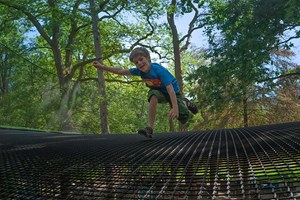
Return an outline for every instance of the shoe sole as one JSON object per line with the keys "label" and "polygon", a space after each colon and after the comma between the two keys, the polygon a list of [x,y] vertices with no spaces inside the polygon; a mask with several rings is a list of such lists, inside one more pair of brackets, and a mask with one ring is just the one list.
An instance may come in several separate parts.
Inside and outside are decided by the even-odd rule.
{"label": "shoe sole", "polygon": [[152,135],[148,135],[148,134],[141,131],[139,131],[138,134],[148,138],[152,138]]}
{"label": "shoe sole", "polygon": [[[193,107],[189,106],[186,107],[194,114],[194,115],[198,113],[198,110],[196,106],[195,105],[195,109],[193,105]],[[193,103],[189,100],[186,98],[182,99],[187,102],[186,103],[190,104],[191,105],[195,104]]]}

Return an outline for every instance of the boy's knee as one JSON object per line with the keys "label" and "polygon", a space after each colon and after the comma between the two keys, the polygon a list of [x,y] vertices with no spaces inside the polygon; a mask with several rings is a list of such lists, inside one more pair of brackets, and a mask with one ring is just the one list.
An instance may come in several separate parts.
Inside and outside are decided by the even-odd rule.
{"label": "boy's knee", "polygon": [[163,93],[158,90],[153,90],[155,89],[151,90],[148,92],[148,102],[150,102],[153,97],[155,101],[155,99],[156,99],[158,103],[162,103],[167,102],[166,98]]}
{"label": "boy's knee", "polygon": [[153,95],[150,96],[148,101],[150,102],[154,102],[157,103],[158,101],[158,100],[157,96]]}

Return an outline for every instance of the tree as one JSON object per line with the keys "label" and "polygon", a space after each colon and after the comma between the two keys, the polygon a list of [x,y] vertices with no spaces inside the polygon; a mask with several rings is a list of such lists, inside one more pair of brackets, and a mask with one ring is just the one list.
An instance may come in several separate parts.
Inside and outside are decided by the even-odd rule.
{"label": "tree", "polygon": [[[204,1],[195,1],[185,0],[181,1],[171,0],[171,1],[168,7],[167,14],[167,19],[169,26],[171,30],[172,39],[175,70],[175,76],[179,83],[180,89],[182,94],[184,94],[183,91],[182,69],[181,64],[181,56],[184,52],[188,48],[190,44],[190,40],[193,32],[203,27],[205,25],[200,21],[206,14],[200,12],[199,10],[204,3]],[[176,25],[175,20],[175,15],[183,15],[187,13],[190,13],[193,12],[193,17],[189,23],[189,27],[187,33],[180,38]]]}
{"label": "tree", "polygon": [[[206,32],[209,37],[209,41],[211,46],[209,56],[213,58],[211,65],[206,68],[207,77],[211,82],[207,89],[211,91],[209,94],[212,99],[219,99],[218,104],[223,106],[225,101],[230,101],[234,103],[243,102],[243,110],[244,126],[248,126],[248,102],[250,97],[249,90],[252,90],[259,82],[273,76],[273,72],[267,64],[271,63],[271,56],[272,51],[282,48],[288,48],[290,40],[299,36],[299,32],[295,31],[295,35],[289,36],[289,38],[281,40],[280,38],[285,35],[287,30],[294,30],[299,24],[299,6],[296,6],[295,1],[284,1],[280,0],[268,1],[260,1],[255,0],[249,1],[214,1],[210,2],[210,12],[212,13],[206,20],[210,25],[206,27]],[[217,78],[208,78],[217,73]],[[287,15],[288,11],[296,15]],[[208,89],[213,85],[215,90]],[[292,9],[291,5],[295,5]]]}
{"label": "tree", "polygon": [[[59,2],[52,0],[47,1],[47,4],[43,1],[28,1],[26,6],[20,1],[10,2],[12,1],[1,0],[0,3],[8,7],[8,8],[20,11],[26,19],[32,23],[43,39],[50,48],[52,53],[61,94],[61,99],[60,113],[58,122],[61,122],[61,130],[71,130],[71,114],[70,110],[71,98],[75,89],[70,86],[75,73],[83,64],[83,63],[73,66],[72,63],[72,48],[79,31],[87,25],[82,23],[82,26],[78,26],[79,20],[77,20],[84,16],[82,14],[80,18],[79,7],[81,1],[74,1],[70,2],[70,9],[63,9],[61,4]],[[68,27],[66,24],[70,25],[70,31],[68,36],[63,29]],[[39,7],[39,10],[34,8]]]}
{"label": "tree", "polygon": [[3,16],[0,20],[0,36],[1,34],[0,52],[1,58],[0,56],[1,61],[0,88],[0,94],[1,96],[7,94],[9,91],[9,87],[10,83],[9,82],[11,74],[12,76],[13,67],[13,63],[17,61],[18,60],[13,60],[13,50],[9,48],[6,44],[10,44],[11,46],[12,47],[16,49],[20,49],[24,48],[23,44],[24,40],[24,36],[22,34],[22,28],[18,33],[18,28],[16,28],[22,26],[21,25],[17,20],[17,18],[2,7],[0,8],[1,16]]}
{"label": "tree", "polygon": [[[101,132],[105,134],[109,134],[108,119],[107,103],[106,96],[105,80],[104,78],[103,71],[99,70],[98,71],[99,92],[100,96],[104,97],[100,104],[101,127]],[[94,41],[95,50],[95,54],[97,58],[100,58],[99,61],[102,62],[102,59],[101,43],[99,30],[98,25],[99,18],[98,15],[96,8],[95,0],[90,0],[90,11],[92,19],[92,26]],[[105,7],[103,6],[109,2],[107,1],[103,2],[105,3],[99,5],[100,9],[101,8]]]}
{"label": "tree", "polygon": [[[79,86],[82,82],[90,79],[85,76],[86,72],[83,68],[96,58],[89,49],[93,49],[93,44],[91,38],[91,28],[92,20],[90,19],[89,6],[88,2],[84,0],[75,0],[66,2],[62,2],[53,0],[43,1],[27,1],[25,6],[23,1],[13,1],[1,0],[0,3],[9,9],[18,11],[23,18],[23,22],[35,28],[40,35],[36,37],[36,44],[45,48],[40,49],[41,54],[46,54],[49,56],[48,63],[44,68],[50,68],[52,72],[52,62],[54,67],[59,86],[60,96],[60,105],[57,109],[58,113],[55,118],[57,118],[53,124],[58,125],[58,130],[73,130],[74,126],[73,119],[73,109]],[[150,36],[154,31],[150,20],[151,16],[158,15],[155,9],[158,5],[156,1],[149,1],[149,5],[136,2],[129,3],[122,1],[102,1],[100,2],[95,2],[97,8],[93,14],[97,14],[103,15],[99,19],[95,19],[95,23],[101,23],[100,27],[103,26],[101,30],[100,37],[107,37],[100,48],[104,48],[102,60],[110,58],[113,55],[120,53],[128,52],[134,47]],[[120,15],[121,10],[124,15],[129,11],[140,13],[141,19],[145,19],[146,23],[141,28],[138,24],[139,29],[135,29],[134,25]],[[101,101],[101,108],[100,118],[103,120],[101,133],[107,133],[107,114],[105,110],[105,101]],[[133,41],[131,37],[137,38],[130,47],[126,48],[128,41]],[[101,91],[104,91],[105,86],[103,77],[100,85]],[[150,30],[143,34],[140,32],[147,29]],[[117,34],[112,34],[111,30],[115,30]],[[103,93],[104,97],[105,100],[105,93]]]}
{"label": "tree", "polygon": [[[0,11],[1,18],[0,21],[0,102],[1,106],[0,113],[0,123],[3,125],[14,125],[25,126],[33,123],[38,124],[34,122],[35,116],[33,112],[37,107],[36,105],[31,105],[28,101],[35,102],[34,96],[35,86],[31,78],[32,69],[29,63],[25,62],[22,58],[26,53],[26,46],[24,45],[25,37],[23,35],[27,28],[20,23],[19,18],[15,13],[12,13],[2,7],[1,6]],[[19,104],[23,102],[23,105]],[[32,120],[25,120],[30,119]]]}
{"label": "tree", "polygon": [[[189,47],[192,34],[195,30],[202,28],[205,25],[201,23],[201,18],[206,14],[202,14],[199,9],[204,5],[204,1],[197,1],[183,0],[178,2],[177,0],[171,0],[171,1],[168,7],[167,14],[167,19],[169,26],[171,30],[174,60],[175,76],[179,84],[180,92],[184,97],[183,82],[182,73],[181,56],[188,47]],[[183,15],[186,13],[190,13],[193,12],[193,16],[190,22],[189,21],[189,26],[188,30],[186,34],[180,38],[175,22],[175,15]],[[183,125],[180,123],[180,130],[184,129]]]}
{"label": "tree", "polygon": [[[153,16],[157,15],[158,13],[155,9],[158,5],[156,1],[149,1],[149,3],[145,5],[145,2],[141,3],[134,3],[129,6],[126,2],[122,1],[115,3],[107,4],[111,1],[105,1],[100,4],[98,9],[96,9],[95,1],[91,0],[90,3],[91,12],[93,29],[94,43],[95,48],[96,56],[101,63],[105,59],[107,59],[114,54],[128,52],[144,40],[149,38],[154,32],[154,26],[152,20]],[[123,24],[118,18],[117,14],[121,12],[122,10],[129,12],[128,15],[132,11],[137,11],[143,20],[144,17],[147,25],[151,28],[147,30],[145,29],[140,27],[139,30],[146,30],[144,34],[138,34],[137,38],[133,44],[130,44],[129,48],[117,48],[114,52],[110,52],[111,54],[106,55],[102,53],[101,36],[98,29],[98,22],[104,19],[111,19],[123,25],[121,27],[126,29],[126,33],[122,36],[127,39],[127,38],[131,38],[125,35],[131,29],[130,25]],[[105,84],[105,80],[103,72],[100,70],[98,70],[99,92],[103,99],[100,108],[102,119],[102,130],[108,133],[108,122],[107,117],[104,121],[103,117],[108,115]],[[109,13],[99,19],[98,15],[100,12],[104,12]],[[118,10],[112,14],[109,12],[112,8]],[[110,35],[112,33],[109,31]],[[103,128],[106,128],[105,131]]]}

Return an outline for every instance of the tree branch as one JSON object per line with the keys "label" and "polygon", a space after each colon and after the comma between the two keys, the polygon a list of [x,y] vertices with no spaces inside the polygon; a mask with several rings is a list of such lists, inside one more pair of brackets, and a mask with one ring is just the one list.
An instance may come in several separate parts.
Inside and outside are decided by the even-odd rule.
{"label": "tree branch", "polygon": [[270,78],[257,81],[259,83],[260,83],[273,80],[287,77],[296,76],[300,75],[300,72],[295,72],[293,73],[284,74],[274,77],[272,77]]}
{"label": "tree branch", "polygon": [[[106,82],[112,82],[125,84],[140,83],[143,81],[141,80],[127,81],[115,79],[105,79]],[[80,79],[81,82],[88,81],[96,81],[97,83],[98,79],[99,78],[83,78],[85,79]]]}
{"label": "tree branch", "polygon": [[24,6],[17,4],[12,1],[0,0],[0,4],[2,4],[15,9],[20,11],[27,16],[27,17],[33,24],[37,29],[38,31],[41,35],[47,42],[51,47],[51,40],[47,33],[45,31],[43,27],[36,18],[35,16],[34,16],[30,13],[25,10],[26,6]]}
{"label": "tree branch", "polygon": [[[151,30],[144,36],[140,38],[134,43],[131,45],[130,49],[132,49],[139,44],[140,44],[141,41],[144,40],[150,36],[153,35],[154,31],[154,27],[151,22],[150,20],[150,16],[146,14],[147,20],[148,25],[151,27]],[[151,8],[147,8],[149,9],[145,12],[147,13]]]}
{"label": "tree branch", "polygon": [[195,30],[199,29],[205,26],[207,24],[202,24],[198,26],[195,27],[196,22],[199,18],[201,16],[208,15],[210,14],[199,14],[199,11],[195,5],[190,1],[188,1],[188,5],[191,6],[194,11],[195,12],[193,17],[189,24],[189,27],[186,35],[185,35],[178,41],[181,43],[185,40],[186,40],[185,44],[180,48],[180,52],[181,52],[185,51],[188,47],[190,43],[190,41],[192,34]]}
{"label": "tree branch", "polygon": [[75,17],[77,13],[80,3],[81,5],[82,0],[77,0],[74,5],[72,10],[71,19],[71,28],[70,33],[68,37],[68,41],[65,50],[66,48],[65,62],[65,66],[68,68],[70,68],[72,61],[72,45],[73,45],[78,32],[78,28],[76,19]]}

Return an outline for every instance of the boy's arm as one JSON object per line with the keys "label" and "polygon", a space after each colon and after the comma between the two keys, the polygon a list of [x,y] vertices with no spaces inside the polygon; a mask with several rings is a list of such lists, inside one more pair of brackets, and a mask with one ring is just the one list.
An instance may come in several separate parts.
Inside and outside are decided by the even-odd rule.
{"label": "boy's arm", "polygon": [[175,92],[172,84],[169,84],[166,88],[171,100],[172,107],[169,113],[169,117],[172,119],[179,117],[179,113],[177,100]]}
{"label": "boy's arm", "polygon": [[100,70],[108,71],[109,72],[120,75],[131,75],[130,71],[127,69],[117,68],[113,67],[109,67],[104,65],[97,61],[94,61],[93,64],[94,67]]}

